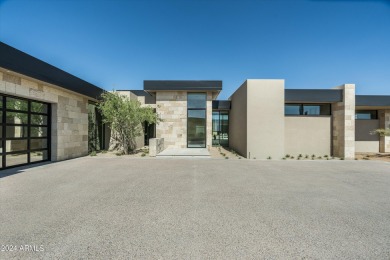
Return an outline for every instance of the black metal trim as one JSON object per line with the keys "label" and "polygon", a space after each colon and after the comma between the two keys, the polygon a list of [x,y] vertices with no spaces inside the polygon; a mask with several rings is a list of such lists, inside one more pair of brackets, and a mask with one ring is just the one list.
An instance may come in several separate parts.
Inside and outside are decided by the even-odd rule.
{"label": "black metal trim", "polygon": [[98,99],[104,90],[94,85],[75,76],[60,69],[8,45],[0,41],[0,67],[7,69],[11,71],[25,75],[29,77],[55,85],[95,99]]}
{"label": "black metal trim", "polygon": [[173,91],[171,90],[180,91],[222,91],[222,81],[218,80],[144,80],[144,90],[149,91]]}
{"label": "black metal trim", "polygon": [[339,89],[285,89],[284,94],[285,92],[285,102],[288,103],[295,102],[302,103],[309,102],[316,103],[314,102],[327,103],[339,102],[343,101],[343,90]]}
{"label": "black metal trim", "polygon": [[[207,93],[205,92],[188,92],[187,95],[187,144],[187,148],[206,148],[207,146]],[[203,147],[189,147],[188,144],[188,129],[189,131],[188,122],[188,111],[190,110],[194,110],[205,111],[205,146]],[[188,108],[188,95],[193,93],[204,94],[205,94],[205,108]]]}
{"label": "black metal trim", "polygon": [[[2,112],[3,116],[1,126],[3,131],[2,132],[1,140],[2,144],[2,152],[0,153],[2,157],[2,170],[41,162],[50,161],[51,159],[51,104],[46,102],[39,101],[1,93],[0,95],[4,105],[0,108]],[[27,124],[16,124],[10,123],[9,125],[6,121],[7,112],[13,112],[22,113],[27,115]],[[12,109],[7,109],[6,105],[6,101],[8,97],[27,101],[27,111],[16,110]],[[27,127],[27,137],[6,137],[6,126],[16,126]],[[6,140],[27,140],[27,150],[10,151],[6,151]],[[6,159],[7,155],[11,155],[14,154],[27,154],[27,163],[17,164],[18,165],[7,166]],[[31,115],[42,115],[47,116],[47,124],[41,125],[31,124]],[[32,107],[31,104],[32,102],[41,103],[47,105],[47,113],[43,113],[31,112]],[[31,127],[46,127],[47,131],[46,136],[36,137],[31,136]],[[47,159],[31,162],[31,152],[36,152],[39,151],[47,151]],[[31,140],[47,140],[47,148],[41,148],[31,149]]]}

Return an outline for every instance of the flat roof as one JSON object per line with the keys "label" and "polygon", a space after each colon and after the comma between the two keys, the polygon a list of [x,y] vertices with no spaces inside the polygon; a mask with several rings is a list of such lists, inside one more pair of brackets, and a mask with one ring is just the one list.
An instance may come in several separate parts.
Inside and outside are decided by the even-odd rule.
{"label": "flat roof", "polygon": [[147,91],[153,91],[151,92],[158,91],[209,91],[218,92],[222,90],[222,80],[144,80],[144,90]]}
{"label": "flat roof", "polygon": [[343,101],[343,90],[335,89],[285,89],[285,102],[339,102]]}
{"label": "flat roof", "polygon": [[356,95],[356,101],[355,99],[356,105],[357,106],[368,106],[379,107],[390,106],[390,96],[388,95]]}
{"label": "flat roof", "polygon": [[32,78],[52,84],[77,93],[96,99],[104,92],[104,90],[71,74],[64,71],[32,56],[10,46],[0,41],[0,67],[18,73],[25,75]]}

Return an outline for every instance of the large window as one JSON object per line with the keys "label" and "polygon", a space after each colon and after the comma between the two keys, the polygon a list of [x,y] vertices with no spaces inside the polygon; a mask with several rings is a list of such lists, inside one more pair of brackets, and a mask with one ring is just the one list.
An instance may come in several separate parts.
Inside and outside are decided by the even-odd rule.
{"label": "large window", "polygon": [[212,116],[212,136],[213,134],[212,144],[215,145],[228,146],[229,138],[228,140],[229,130],[229,113],[228,111],[224,111],[220,110],[222,111],[213,111]]}
{"label": "large window", "polygon": [[206,93],[188,93],[187,98],[187,148],[206,148]]}
{"label": "large window", "polygon": [[298,104],[293,103],[289,104],[285,104],[285,115],[298,116],[326,116],[331,115],[331,104]]}
{"label": "large window", "polygon": [[355,114],[355,119],[360,120],[369,120],[378,119],[378,111],[376,110],[357,110]]}
{"label": "large window", "polygon": [[50,152],[50,104],[29,100],[7,96],[0,96],[0,154],[1,158],[0,166],[3,168],[36,162],[49,160]]}

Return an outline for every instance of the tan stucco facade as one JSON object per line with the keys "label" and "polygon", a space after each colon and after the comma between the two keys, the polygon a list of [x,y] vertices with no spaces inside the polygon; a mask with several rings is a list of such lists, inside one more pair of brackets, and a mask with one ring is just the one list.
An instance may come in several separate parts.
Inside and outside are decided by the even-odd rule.
{"label": "tan stucco facade", "polygon": [[0,93],[50,103],[52,108],[51,123],[51,161],[63,160],[83,156],[88,154],[88,98],[84,96],[64,89],[59,86],[52,85],[2,68],[0,68]]}
{"label": "tan stucco facade", "polygon": [[332,131],[331,122],[331,117],[303,117],[287,116],[285,119],[285,150],[286,154],[297,157],[299,154],[312,156],[313,154],[317,156],[331,155],[331,142],[332,138],[331,135]]}
{"label": "tan stucco facade", "polygon": [[230,121],[231,129],[229,142],[232,148],[247,158],[265,159],[269,157],[274,158],[280,158],[284,156],[284,80],[262,80],[248,79],[231,97],[232,106],[230,114]]}
{"label": "tan stucco facade", "polygon": [[242,155],[247,156],[247,111],[248,107],[247,100],[247,82],[245,81],[233,94],[230,99],[232,104],[233,104],[229,113],[229,146],[237,152]]}

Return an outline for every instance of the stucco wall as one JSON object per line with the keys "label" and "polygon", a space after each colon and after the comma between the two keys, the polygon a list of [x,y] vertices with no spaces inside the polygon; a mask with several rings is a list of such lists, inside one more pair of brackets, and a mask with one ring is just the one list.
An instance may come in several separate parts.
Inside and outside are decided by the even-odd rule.
{"label": "stucco wall", "polygon": [[379,136],[370,134],[370,132],[374,130],[379,128],[379,120],[355,120],[355,140],[358,141],[374,141],[379,142]]}
{"label": "stucco wall", "polygon": [[87,155],[88,151],[88,98],[82,95],[69,91],[57,86],[33,79],[29,77],[0,68],[0,93],[7,94],[44,102],[51,103],[52,107],[51,129],[52,133],[51,142],[51,160],[53,161],[74,158]]}
{"label": "stucco wall", "polygon": [[379,141],[355,141],[355,151],[358,153],[378,153],[379,151]]}
{"label": "stucco wall", "polygon": [[331,155],[331,117],[285,117],[285,153],[295,156],[299,155],[299,154],[311,156],[313,154],[317,156]]}
{"label": "stucco wall", "polygon": [[247,158],[247,82],[244,82],[233,94],[231,97],[231,109],[229,113],[229,146],[237,152]]}
{"label": "stucco wall", "polygon": [[247,97],[248,101],[247,122],[247,148],[248,158],[250,152],[250,158],[265,159],[270,156],[274,159],[280,159],[285,155],[284,148],[284,131],[285,127],[284,112],[284,80],[247,80]]}

